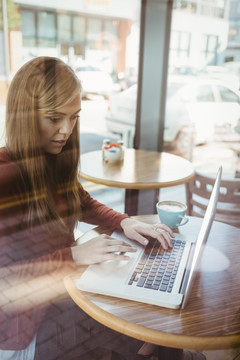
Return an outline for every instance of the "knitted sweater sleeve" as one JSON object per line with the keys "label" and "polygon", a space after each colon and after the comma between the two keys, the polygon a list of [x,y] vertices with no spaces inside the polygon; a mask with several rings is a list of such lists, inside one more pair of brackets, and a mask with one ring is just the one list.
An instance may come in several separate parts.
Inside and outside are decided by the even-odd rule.
{"label": "knitted sweater sleeve", "polygon": [[82,207],[82,219],[84,222],[96,225],[104,226],[108,228],[113,231],[117,229],[121,230],[120,224],[122,220],[128,217],[128,215],[120,213],[110,208],[105,205],[100,203],[92,198],[89,193],[85,191],[81,186],[80,188],[80,192]]}

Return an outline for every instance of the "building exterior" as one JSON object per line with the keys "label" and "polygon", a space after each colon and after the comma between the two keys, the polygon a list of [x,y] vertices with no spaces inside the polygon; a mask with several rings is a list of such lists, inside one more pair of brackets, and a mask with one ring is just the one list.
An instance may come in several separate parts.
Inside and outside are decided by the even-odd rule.
{"label": "building exterior", "polygon": [[135,1],[127,2],[127,0],[122,1],[114,0],[80,0],[76,1],[72,0],[68,1],[62,0],[14,0],[20,6],[22,42],[23,47],[22,55],[25,62],[28,58],[45,54],[61,57],[66,60],[74,67],[82,60],[99,66],[106,71],[112,74],[122,71],[129,65],[126,62],[126,53],[128,45],[128,39],[131,33],[131,27],[136,18],[139,18],[139,2]]}
{"label": "building exterior", "polygon": [[227,48],[225,52],[225,61],[230,62],[240,62],[240,4],[239,0],[230,0],[229,9],[229,26],[228,43]]}
{"label": "building exterior", "polygon": [[[83,61],[98,66],[115,77],[122,72],[137,73],[138,61],[139,37],[141,0],[67,0],[0,0],[14,3],[20,16],[20,27],[9,30],[9,49],[10,69],[11,73],[15,72],[23,62],[40,55],[49,55],[60,57],[74,67]],[[238,0],[174,0],[173,4],[169,61],[170,70],[179,67],[192,67],[201,68],[207,65],[220,65],[227,59],[231,57],[235,58],[239,57],[240,31],[240,6]],[[2,33],[0,30],[0,46]]]}
{"label": "building exterior", "polygon": [[[139,0],[120,0],[67,0],[0,0],[0,46],[2,50],[0,56],[0,87],[1,91],[0,102],[4,104],[8,80],[22,64],[31,58],[42,55],[57,56],[76,68],[82,60],[98,67],[114,76],[123,71],[137,66],[133,59],[138,59],[137,55],[131,57],[138,47],[136,40],[136,32],[133,25],[139,20],[140,4]],[[8,15],[4,17],[5,25],[14,12],[21,18],[13,27],[9,27],[7,37],[2,25],[3,12],[1,6],[3,2],[8,8]],[[4,46],[4,38],[8,38],[9,66],[10,72],[6,71],[5,60],[7,55]]]}
{"label": "building exterior", "polygon": [[173,9],[172,26],[170,48],[170,56],[169,60],[170,66],[185,66],[201,68],[207,65],[220,65],[223,61],[223,55],[227,46],[228,34],[228,0],[219,1],[217,0],[175,0],[173,4]]}
{"label": "building exterior", "polygon": [[[138,33],[131,42],[131,33],[133,29],[133,24],[139,25],[140,20],[140,0],[131,1],[107,0],[81,0],[77,1],[35,0],[13,0],[19,5],[21,18],[22,47],[22,55],[25,61],[30,57],[48,53],[48,54],[66,58],[73,65],[80,60],[84,60],[100,64],[102,68],[111,73],[118,73],[133,65],[137,65],[138,59],[132,60],[133,56],[137,57]],[[227,47],[228,35],[229,0],[175,0],[173,4],[171,39],[169,63],[171,67],[185,65],[200,67],[207,65],[217,65],[224,62],[224,52]]]}

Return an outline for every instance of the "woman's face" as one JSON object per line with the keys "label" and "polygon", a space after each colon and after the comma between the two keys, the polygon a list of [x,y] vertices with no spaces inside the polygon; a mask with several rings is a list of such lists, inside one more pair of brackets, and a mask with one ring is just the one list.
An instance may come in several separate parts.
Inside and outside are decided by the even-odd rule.
{"label": "woman's face", "polygon": [[81,108],[81,99],[79,94],[67,105],[57,109],[57,110],[46,112],[48,113],[40,113],[39,116],[40,137],[41,145],[45,152],[52,154],[59,154],[62,150],[71,134],[76,123],[78,119]]}

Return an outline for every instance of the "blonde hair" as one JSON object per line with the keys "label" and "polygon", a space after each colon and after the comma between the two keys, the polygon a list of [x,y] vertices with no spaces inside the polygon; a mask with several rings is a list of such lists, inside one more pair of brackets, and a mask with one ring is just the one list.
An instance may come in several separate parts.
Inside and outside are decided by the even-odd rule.
{"label": "blonde hair", "polygon": [[70,103],[81,91],[81,85],[73,70],[66,64],[58,58],[48,57],[38,57],[28,62],[20,68],[11,82],[8,92],[6,108],[6,148],[11,157],[18,162],[26,188],[27,199],[25,199],[29,205],[29,220],[32,224],[35,220],[35,215],[43,223],[56,222],[62,226],[65,226],[56,208],[51,189],[53,185],[65,198],[68,202],[70,213],[69,215],[75,215],[80,212],[79,185],[77,177],[80,152],[79,125],[78,120],[67,143],[59,155],[46,156],[43,151],[39,140],[39,122],[38,120],[39,112],[44,112],[53,111]]}

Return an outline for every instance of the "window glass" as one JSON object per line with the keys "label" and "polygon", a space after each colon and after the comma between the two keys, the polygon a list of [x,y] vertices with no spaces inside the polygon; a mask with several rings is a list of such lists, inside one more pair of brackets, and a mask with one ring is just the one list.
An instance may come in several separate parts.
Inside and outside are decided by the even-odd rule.
{"label": "window glass", "polygon": [[201,46],[203,58],[203,62],[205,62],[205,64],[215,64],[217,55],[218,41],[218,37],[214,35],[211,35],[203,34],[201,41]]}
{"label": "window glass", "polygon": [[114,36],[118,36],[118,33],[119,21],[115,20],[105,20],[104,23],[104,31]]}
{"label": "window glass", "polygon": [[56,46],[56,35],[55,18],[54,14],[43,11],[38,13],[38,37],[39,45],[42,47],[52,47]]}
{"label": "window glass", "polygon": [[203,85],[196,88],[196,100],[199,102],[214,102],[214,95],[211,87],[207,85]]}
{"label": "window glass", "polygon": [[186,63],[188,62],[189,55],[190,43],[191,36],[189,32],[172,31],[171,35],[170,46],[170,52],[169,57],[170,55],[170,61],[169,61],[171,68],[175,68],[177,62]]}
{"label": "window glass", "polygon": [[65,15],[62,14],[58,15],[58,35],[60,42],[65,41],[70,41],[71,39],[71,18],[69,15]]}
{"label": "window glass", "polygon": [[84,18],[83,17],[73,16],[73,39],[74,41],[83,42],[85,38],[85,31],[86,23]]}
{"label": "window glass", "polygon": [[227,88],[223,86],[219,86],[217,87],[220,94],[222,100],[226,102],[235,102],[240,103],[239,98],[234,92]]}
{"label": "window glass", "polygon": [[98,43],[99,37],[99,35],[102,31],[102,24],[101,20],[97,19],[90,19],[88,20],[87,33],[87,37],[88,47],[94,49],[96,48]]}
{"label": "window glass", "polygon": [[35,16],[34,12],[33,12],[22,10],[21,13],[21,28],[23,40],[23,46],[35,46],[36,42],[35,40],[36,38]]}

